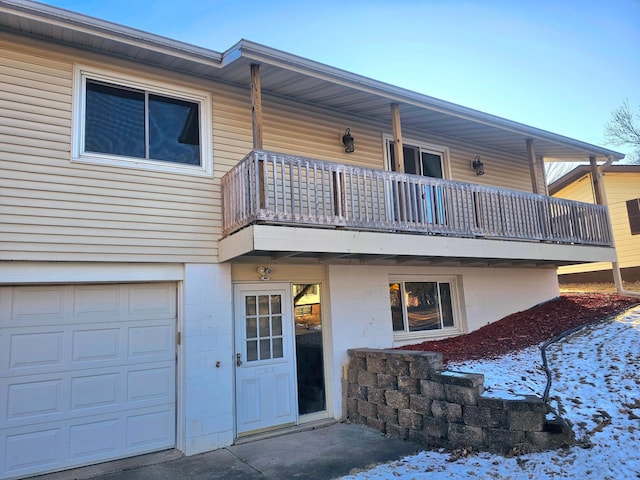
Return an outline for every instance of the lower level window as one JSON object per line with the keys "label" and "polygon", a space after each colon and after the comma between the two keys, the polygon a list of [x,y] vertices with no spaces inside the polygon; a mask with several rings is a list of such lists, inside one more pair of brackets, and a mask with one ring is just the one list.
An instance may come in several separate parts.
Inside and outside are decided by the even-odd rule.
{"label": "lower level window", "polygon": [[389,288],[393,327],[394,333],[405,333],[443,330],[456,327],[455,323],[452,293],[454,288],[453,281],[390,281]]}

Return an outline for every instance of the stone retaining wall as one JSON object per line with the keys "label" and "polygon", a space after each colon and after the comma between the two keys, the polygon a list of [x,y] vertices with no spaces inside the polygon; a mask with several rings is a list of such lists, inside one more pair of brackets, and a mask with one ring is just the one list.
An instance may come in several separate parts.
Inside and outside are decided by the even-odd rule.
{"label": "stone retaining wall", "polygon": [[471,447],[493,451],[530,451],[554,448],[573,443],[573,434],[568,424],[560,418],[547,419],[548,408],[541,398],[534,395],[520,395],[509,398],[494,397],[484,392],[484,375],[443,370],[441,353],[393,350],[355,349],[349,351],[350,362],[347,375],[347,417],[351,422],[371,426],[388,435],[411,440],[426,445],[452,448]]}

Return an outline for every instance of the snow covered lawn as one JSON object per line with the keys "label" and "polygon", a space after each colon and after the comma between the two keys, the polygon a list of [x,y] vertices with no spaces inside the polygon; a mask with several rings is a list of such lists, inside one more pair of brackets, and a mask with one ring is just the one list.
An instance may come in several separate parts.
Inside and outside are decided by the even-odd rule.
{"label": "snow covered lawn", "polygon": [[[552,374],[551,398],[553,407],[572,423],[579,444],[567,449],[510,457],[484,453],[425,451],[393,463],[379,466],[371,470],[347,476],[342,480],[419,479],[423,478],[444,479],[534,479],[555,478],[612,480],[640,478],[640,306],[636,306],[613,320],[588,327],[547,348],[548,361]],[[542,397],[546,384],[539,348],[533,347],[497,360],[467,362],[447,366],[451,369],[485,374],[485,387],[493,391],[508,394],[534,393]]]}

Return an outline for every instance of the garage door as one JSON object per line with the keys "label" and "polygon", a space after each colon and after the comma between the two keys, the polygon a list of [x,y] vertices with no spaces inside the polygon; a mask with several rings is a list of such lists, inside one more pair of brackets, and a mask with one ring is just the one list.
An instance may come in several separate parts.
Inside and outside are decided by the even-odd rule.
{"label": "garage door", "polygon": [[175,374],[176,288],[174,283],[159,284],[38,286],[0,287],[0,478],[4,479],[47,472],[170,448],[175,445]]}

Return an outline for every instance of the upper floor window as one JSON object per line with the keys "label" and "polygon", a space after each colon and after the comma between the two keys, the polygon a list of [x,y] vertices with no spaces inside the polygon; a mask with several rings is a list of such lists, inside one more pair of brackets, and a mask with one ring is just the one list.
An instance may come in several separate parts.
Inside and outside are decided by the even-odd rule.
{"label": "upper floor window", "polygon": [[95,163],[199,175],[210,175],[212,170],[209,143],[209,97],[205,93],[181,90],[177,92],[165,86],[155,83],[144,82],[128,77],[114,77],[108,73],[78,69],[76,80],[76,121],[74,133],[74,160]]}
{"label": "upper floor window", "polygon": [[[447,178],[447,153],[446,148],[423,144],[417,142],[408,140],[403,143],[403,169],[404,173],[436,178]],[[387,162],[387,168],[392,171],[398,171],[398,163],[395,157],[394,141],[389,137],[385,137],[385,142]]]}
{"label": "upper floor window", "polygon": [[626,202],[627,209],[629,222],[630,226],[631,234],[634,235],[640,234],[640,199],[634,199]]}

